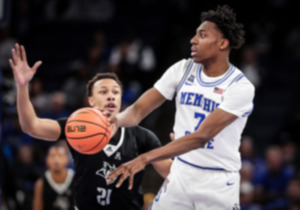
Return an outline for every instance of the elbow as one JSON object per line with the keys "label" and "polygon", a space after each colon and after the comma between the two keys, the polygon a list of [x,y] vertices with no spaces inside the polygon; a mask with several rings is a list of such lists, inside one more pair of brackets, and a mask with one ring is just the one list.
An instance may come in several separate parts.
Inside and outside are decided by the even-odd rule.
{"label": "elbow", "polygon": [[195,148],[203,147],[203,146],[213,138],[213,134],[212,136],[210,133],[206,132],[197,132],[196,130],[196,137],[197,141],[195,143]]}
{"label": "elbow", "polygon": [[34,132],[35,130],[33,125],[32,124],[28,124],[20,123],[21,130],[25,133],[31,136],[34,136]]}

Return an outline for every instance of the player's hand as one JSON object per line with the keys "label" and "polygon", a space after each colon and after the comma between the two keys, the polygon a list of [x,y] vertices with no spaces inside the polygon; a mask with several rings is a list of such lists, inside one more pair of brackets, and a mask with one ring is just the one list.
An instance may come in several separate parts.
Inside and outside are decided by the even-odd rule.
{"label": "player's hand", "polygon": [[41,61],[37,61],[33,66],[34,67],[29,67],[24,46],[20,46],[16,42],[15,46],[16,47],[12,49],[12,59],[9,59],[9,63],[13,71],[14,77],[17,84],[20,87],[27,85],[29,82],[33,77],[36,72],[37,68],[43,63]]}
{"label": "player's hand", "polygon": [[174,141],[175,139],[175,135],[172,131],[169,135],[171,141]]}
{"label": "player's hand", "polygon": [[136,158],[128,162],[123,164],[116,169],[112,172],[106,177],[107,183],[109,183],[119,176],[121,177],[116,185],[117,188],[119,188],[125,180],[129,177],[129,185],[128,189],[131,190],[133,186],[134,179],[134,175],[138,172],[145,168],[145,167],[147,164],[143,157],[143,155],[141,155]]}

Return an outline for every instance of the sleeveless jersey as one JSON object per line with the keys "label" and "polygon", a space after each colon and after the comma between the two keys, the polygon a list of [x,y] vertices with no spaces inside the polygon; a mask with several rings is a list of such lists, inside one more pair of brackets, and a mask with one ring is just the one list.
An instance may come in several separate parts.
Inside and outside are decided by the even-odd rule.
{"label": "sleeveless jersey", "polygon": [[221,131],[202,148],[196,149],[181,155],[177,159],[187,164],[204,169],[222,170],[231,171],[239,171],[241,164],[239,149],[241,135],[246,123],[247,119],[253,108],[254,87],[239,69],[232,65],[223,75],[216,77],[209,77],[204,74],[202,65],[196,63],[191,59],[186,60],[184,59],[171,66],[155,84],[154,86],[166,99],[171,100],[176,93],[176,111],[174,128],[175,138],[177,139],[183,136],[191,133],[198,129],[202,122],[217,108],[238,116],[236,120]]}
{"label": "sleeveless jersey", "polygon": [[[129,128],[119,128],[115,135],[101,152],[93,155],[85,155],[77,152],[69,145],[74,160],[76,173],[75,175],[74,186],[75,201],[77,209],[82,210],[88,209],[107,210],[140,210],[143,205],[143,194],[140,186],[142,181],[144,171],[137,173],[134,178],[134,182],[132,190],[128,190],[128,179],[118,188],[114,187],[118,180],[115,180],[111,183],[107,185],[105,177],[112,171],[122,164],[133,159],[139,155],[155,148],[162,146],[155,134],[148,130],[139,126]],[[57,121],[60,123],[62,131],[64,131],[66,119],[62,119]],[[60,139],[65,139],[65,134],[62,132]]]}
{"label": "sleeveless jersey", "polygon": [[52,179],[50,171],[46,171],[43,177],[43,205],[43,209],[46,210],[72,210],[74,209],[73,196],[73,178],[74,174],[73,170],[69,169],[68,170],[67,177],[64,183],[62,184],[58,184]]}

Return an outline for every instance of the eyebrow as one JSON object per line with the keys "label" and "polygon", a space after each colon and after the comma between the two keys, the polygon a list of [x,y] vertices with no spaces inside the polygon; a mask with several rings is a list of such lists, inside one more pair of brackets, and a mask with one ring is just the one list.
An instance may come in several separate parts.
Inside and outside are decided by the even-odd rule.
{"label": "eyebrow", "polygon": [[[120,86],[116,85],[112,86],[115,88],[122,88]],[[107,86],[100,86],[100,88],[107,88]]]}

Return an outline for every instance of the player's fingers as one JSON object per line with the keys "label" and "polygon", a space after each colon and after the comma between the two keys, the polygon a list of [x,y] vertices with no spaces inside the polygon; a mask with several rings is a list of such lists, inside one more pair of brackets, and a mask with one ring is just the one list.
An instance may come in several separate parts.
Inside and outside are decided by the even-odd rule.
{"label": "player's fingers", "polygon": [[17,59],[21,59],[20,52],[20,47],[18,43],[15,44],[16,52],[16,56],[19,58]]}
{"label": "player's fingers", "polygon": [[117,188],[119,188],[128,176],[128,173],[126,172],[124,173],[123,174],[120,178],[117,184],[116,185]]}
{"label": "player's fingers", "polygon": [[35,72],[36,71],[38,67],[42,64],[42,61],[37,61],[32,68]]}
{"label": "player's fingers", "polygon": [[21,45],[21,53],[22,59],[23,61],[27,61],[27,58],[25,49],[23,45]]}
{"label": "player's fingers", "polygon": [[175,136],[173,132],[172,132],[169,134],[171,141],[175,140]]}
{"label": "player's fingers", "polygon": [[18,58],[16,54],[16,50],[13,48],[11,51],[13,60],[15,65],[17,65],[18,61]]}
{"label": "player's fingers", "polygon": [[12,59],[9,59],[9,63],[11,68],[13,71],[14,72],[15,71],[14,64]]}
{"label": "player's fingers", "polygon": [[129,177],[129,188],[127,189],[131,190],[133,186],[134,176],[134,175],[132,172]]}
{"label": "player's fingers", "polygon": [[111,182],[118,176],[122,173],[119,169],[116,169],[110,173],[106,176],[106,182],[109,183]]}
{"label": "player's fingers", "polygon": [[105,110],[101,110],[104,115],[108,118],[112,115],[111,114],[109,111]]}

